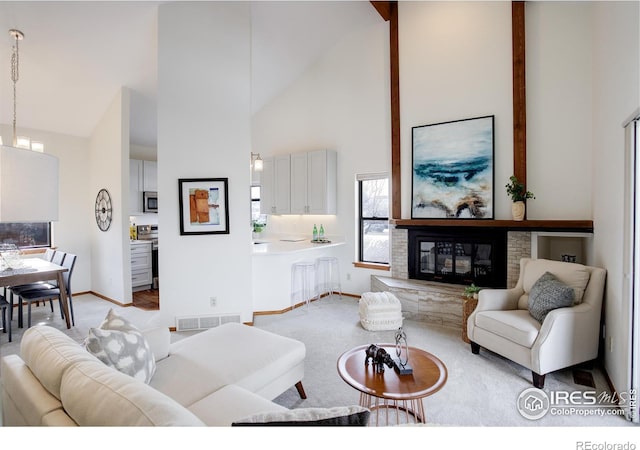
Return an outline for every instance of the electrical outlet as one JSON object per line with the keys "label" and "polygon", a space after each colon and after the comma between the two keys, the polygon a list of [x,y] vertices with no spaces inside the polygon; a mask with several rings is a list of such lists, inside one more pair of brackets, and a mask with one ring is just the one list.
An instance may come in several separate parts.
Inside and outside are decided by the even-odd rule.
{"label": "electrical outlet", "polygon": [[613,352],[613,336],[609,336],[609,352]]}
{"label": "electrical outlet", "polygon": [[346,274],[346,278],[349,282],[351,279],[351,274],[349,273]]}
{"label": "electrical outlet", "polygon": [[217,305],[217,298],[215,297],[210,297],[210,306],[212,307],[216,307]]}

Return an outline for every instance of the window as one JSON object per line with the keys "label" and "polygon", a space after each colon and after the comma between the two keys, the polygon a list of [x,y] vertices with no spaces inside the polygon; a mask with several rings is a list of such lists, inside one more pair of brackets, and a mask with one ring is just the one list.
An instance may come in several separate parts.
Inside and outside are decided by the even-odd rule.
{"label": "window", "polygon": [[260,197],[261,191],[260,193],[261,186],[251,186],[251,215],[252,221],[259,220],[260,218]]}
{"label": "window", "polygon": [[368,174],[366,175],[358,175],[359,207],[359,258],[360,262],[388,264],[390,256],[389,221],[389,189],[388,174]]}
{"label": "window", "polygon": [[38,222],[36,223],[0,223],[0,242],[5,243],[12,243],[21,248],[51,247],[51,224],[48,222]]}

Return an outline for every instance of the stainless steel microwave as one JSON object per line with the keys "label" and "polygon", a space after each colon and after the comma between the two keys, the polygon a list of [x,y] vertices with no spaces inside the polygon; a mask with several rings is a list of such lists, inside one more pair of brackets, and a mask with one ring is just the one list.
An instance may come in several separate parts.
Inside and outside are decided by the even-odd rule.
{"label": "stainless steel microwave", "polygon": [[158,203],[157,192],[145,191],[143,194],[143,212],[149,212],[158,213]]}

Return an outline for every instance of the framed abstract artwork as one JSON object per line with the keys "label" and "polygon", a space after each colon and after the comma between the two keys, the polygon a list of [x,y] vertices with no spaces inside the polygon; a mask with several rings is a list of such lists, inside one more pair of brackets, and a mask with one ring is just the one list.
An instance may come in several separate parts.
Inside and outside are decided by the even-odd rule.
{"label": "framed abstract artwork", "polygon": [[228,186],[228,178],[202,178],[198,179],[179,179],[180,235],[219,234],[229,234]]}
{"label": "framed abstract artwork", "polygon": [[480,117],[420,126],[412,127],[412,218],[447,219],[492,219],[494,214],[494,116]]}

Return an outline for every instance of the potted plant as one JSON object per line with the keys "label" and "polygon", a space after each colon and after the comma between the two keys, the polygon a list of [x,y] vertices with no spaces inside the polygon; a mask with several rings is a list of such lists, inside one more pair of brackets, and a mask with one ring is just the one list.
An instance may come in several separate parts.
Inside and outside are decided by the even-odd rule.
{"label": "potted plant", "polygon": [[260,237],[262,232],[266,226],[265,222],[261,220],[254,220],[252,221],[253,231],[253,236],[254,238],[258,238]]}
{"label": "potted plant", "polygon": [[464,293],[465,297],[477,299],[479,291],[483,288],[478,287],[473,283],[469,286],[468,286],[464,289]]}
{"label": "potted plant", "polygon": [[535,199],[534,194],[526,189],[524,184],[519,181],[516,176],[511,176],[509,183],[505,185],[508,194],[512,200],[512,212],[513,220],[520,221],[524,219],[525,211],[525,201],[528,199]]}

